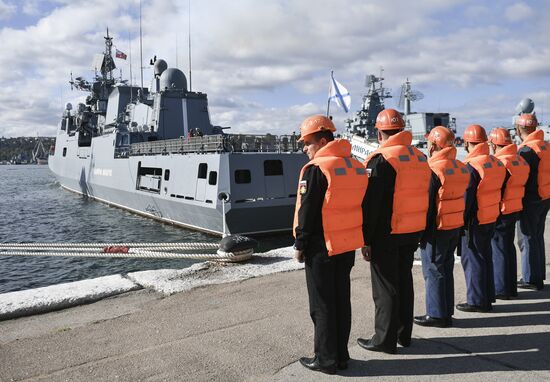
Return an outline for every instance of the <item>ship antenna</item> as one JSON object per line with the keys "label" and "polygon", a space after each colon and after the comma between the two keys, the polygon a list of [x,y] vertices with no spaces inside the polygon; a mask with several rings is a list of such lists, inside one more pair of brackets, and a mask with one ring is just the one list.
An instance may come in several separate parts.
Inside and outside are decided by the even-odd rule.
{"label": "ship antenna", "polygon": [[129,53],[129,60],[130,82],[130,100],[131,104],[133,100],[133,86],[132,67],[132,61],[131,42],[130,33],[128,30]]}
{"label": "ship antenna", "polygon": [[112,72],[115,68],[113,64],[114,62],[112,56],[112,39],[109,35],[108,26],[107,29],[107,35],[105,38],[106,49],[105,52],[105,64],[101,71],[103,76],[104,81],[109,81],[110,83],[113,79],[113,74]]}
{"label": "ship antenna", "polygon": [[141,85],[141,91],[143,91],[143,64],[142,45],[142,4],[141,0],[140,0],[139,5],[140,5],[139,20],[140,40],[140,67]]}
{"label": "ship antenna", "polygon": [[189,68],[189,90],[191,93],[192,89],[192,78],[191,61],[192,63],[191,56],[191,0],[188,0],[188,6],[189,10],[188,17],[188,42]]}

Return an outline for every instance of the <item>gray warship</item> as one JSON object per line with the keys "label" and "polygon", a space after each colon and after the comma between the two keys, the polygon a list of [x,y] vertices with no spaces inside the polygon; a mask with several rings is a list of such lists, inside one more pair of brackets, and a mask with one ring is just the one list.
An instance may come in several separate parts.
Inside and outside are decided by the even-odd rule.
{"label": "gray warship", "polygon": [[[363,160],[372,152],[378,148],[377,133],[375,127],[376,118],[379,112],[385,109],[385,99],[392,98],[391,91],[383,86],[383,69],[377,77],[372,74],[366,76],[365,85],[367,92],[363,97],[361,109],[357,111],[354,117],[346,120],[346,130],[343,136],[351,142],[353,155],[359,159]],[[400,88],[398,108],[404,110],[401,113],[406,124],[405,128],[411,131],[413,136],[413,145],[423,147],[426,143],[425,135],[436,126],[442,125],[448,127],[456,133],[456,120],[450,117],[449,113],[411,112],[411,103],[423,98],[423,94],[411,89],[411,83],[407,78]]]}
{"label": "gray warship", "polygon": [[107,30],[104,52],[95,56],[93,68],[96,72],[94,80],[88,81],[81,77],[71,78],[70,87],[89,92],[85,103],[79,103],[74,110],[71,104],[66,105],[57,131],[54,151],[50,154],[48,165],[63,188],[106,203],[161,221],[217,235],[232,234],[258,234],[291,231],[299,171],[307,161],[298,144],[296,136],[225,134],[227,128],[213,125],[210,120],[206,94],[188,89],[186,76],[178,68],[169,68],[163,59],[151,60],[154,74],[150,87],[136,86],[112,75],[116,67],[112,54],[113,41]]}

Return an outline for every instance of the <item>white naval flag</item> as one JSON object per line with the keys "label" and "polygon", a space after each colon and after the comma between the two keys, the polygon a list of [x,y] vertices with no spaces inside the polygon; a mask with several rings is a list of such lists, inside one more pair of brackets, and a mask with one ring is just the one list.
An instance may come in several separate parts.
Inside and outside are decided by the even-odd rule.
{"label": "white naval flag", "polygon": [[329,101],[334,101],[342,108],[343,108],[346,113],[348,112],[351,105],[351,97],[348,91],[342,84],[335,80],[331,72],[331,85],[329,95]]}

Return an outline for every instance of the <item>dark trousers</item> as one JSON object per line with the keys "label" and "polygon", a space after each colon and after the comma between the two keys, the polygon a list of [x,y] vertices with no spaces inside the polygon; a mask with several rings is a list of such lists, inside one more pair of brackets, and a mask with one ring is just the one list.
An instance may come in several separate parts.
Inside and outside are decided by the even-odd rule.
{"label": "dark trousers", "polygon": [[488,308],[495,301],[494,282],[491,242],[490,238],[492,237],[494,230],[495,223],[481,225],[472,224],[465,230],[465,234],[462,238],[461,249],[461,261],[464,271],[467,290],[467,304]]}
{"label": "dark trousers", "polygon": [[321,366],[331,366],[337,363],[349,360],[348,343],[351,327],[350,277],[350,273],[355,261],[355,251],[328,257],[326,250],[306,253],[305,270],[307,287],[309,298],[310,315],[314,325],[314,352]]}
{"label": "dark trousers", "polygon": [[459,238],[459,229],[451,230],[436,230],[432,238],[426,240],[426,245],[421,248],[422,267],[426,290],[426,314],[433,317],[440,318],[450,318],[454,313],[454,280],[453,276],[454,260],[454,253],[457,247]]}
{"label": "dark trousers", "polygon": [[515,232],[515,227],[518,216],[517,212],[506,215],[501,215],[498,219],[495,225],[495,230],[491,242],[494,275],[495,293],[498,295],[509,296],[517,296],[517,261],[516,250],[514,242]]}
{"label": "dark trousers", "polygon": [[536,285],[541,289],[543,286],[543,282],[546,278],[545,257],[544,234],[546,216],[549,208],[550,199],[545,201],[524,202],[524,210],[520,213],[519,236],[519,245],[522,256],[522,275],[524,281]]}
{"label": "dark trousers", "polygon": [[413,263],[414,253],[418,245],[416,243],[399,245],[392,242],[391,237],[388,242],[372,244],[371,272],[372,290],[375,307],[375,333],[372,338],[373,344],[388,350],[394,350],[397,345],[397,338],[403,343],[410,342],[412,332],[414,301],[413,281],[411,272]]}

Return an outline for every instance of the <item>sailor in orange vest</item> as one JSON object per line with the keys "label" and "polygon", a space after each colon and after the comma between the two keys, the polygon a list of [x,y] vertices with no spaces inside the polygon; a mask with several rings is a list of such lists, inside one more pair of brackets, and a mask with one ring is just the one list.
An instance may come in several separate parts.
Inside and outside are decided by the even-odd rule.
{"label": "sailor in orange vest", "polygon": [[546,216],[550,205],[550,146],[544,139],[544,131],[537,129],[538,122],[534,114],[521,114],[515,121],[516,131],[522,142],[519,146],[518,154],[526,160],[530,168],[530,172],[525,188],[525,194],[523,200],[523,209],[520,215],[520,228],[518,236],[519,247],[522,253],[522,279],[518,281],[518,288],[538,290],[543,289],[546,276],[546,268],[544,238],[544,232]]}
{"label": "sailor in orange vest", "polygon": [[330,119],[321,115],[315,115],[306,119],[302,124],[300,141],[304,142],[304,150],[310,160],[302,169],[300,175],[293,230],[295,237],[295,258],[300,262],[305,262],[305,270],[309,301],[310,313],[314,326],[314,358],[300,358],[301,365],[312,370],[333,374],[339,369],[346,369],[349,358],[348,343],[351,326],[350,273],[355,261],[355,250],[364,247],[363,222],[363,211],[362,207],[368,182],[367,174],[363,165],[351,157],[351,144],[346,140],[334,140],[333,133],[336,129]]}
{"label": "sailor in orange vest", "polygon": [[524,195],[524,190],[529,174],[529,165],[517,152],[517,147],[512,141],[510,134],[506,128],[494,128],[489,135],[489,144],[496,158],[500,160],[505,166],[507,171],[504,186],[504,190],[500,204],[500,215],[496,221],[495,230],[491,241],[495,290],[495,298],[507,300],[517,296],[517,259],[514,241],[516,224],[520,212],[523,208],[522,199]]}
{"label": "sailor in orange vest", "polygon": [[443,126],[436,126],[430,132],[427,138],[428,146],[428,162],[432,171],[429,193],[429,205],[426,228],[420,242],[423,273],[426,287],[426,315],[414,317],[414,323],[422,326],[441,327],[448,327],[452,325],[452,316],[454,312],[454,280],[453,276],[454,260],[454,254],[460,238],[460,229],[464,224],[463,216],[465,207],[464,194],[469,181],[469,172],[466,166],[456,158],[457,151],[454,145],[455,136],[451,130]]}
{"label": "sailor in orange vest", "polygon": [[365,229],[366,247],[363,251],[363,257],[370,262],[373,298],[375,303],[375,334],[369,339],[358,338],[357,342],[360,346],[368,350],[395,354],[398,341],[402,346],[410,346],[413,321],[414,295],[411,269],[413,264],[414,253],[417,248],[421,233],[425,229],[428,206],[428,193],[431,174],[425,155],[411,145],[412,137],[411,131],[404,131],[405,124],[399,112],[393,109],[385,109],[378,114],[375,126],[378,130],[379,149],[370,155],[365,162],[369,176],[369,183],[365,202],[366,224]]}
{"label": "sailor in orange vest", "polygon": [[461,241],[461,261],[464,271],[467,290],[467,302],[455,306],[458,310],[469,312],[487,312],[492,310],[492,304],[495,300],[494,280],[491,243],[490,239],[493,234],[496,221],[500,213],[500,203],[503,184],[506,174],[504,164],[490,154],[485,129],[479,125],[469,125],[464,132],[465,147],[468,154],[465,161],[470,172],[470,180],[465,194],[464,235]]}

